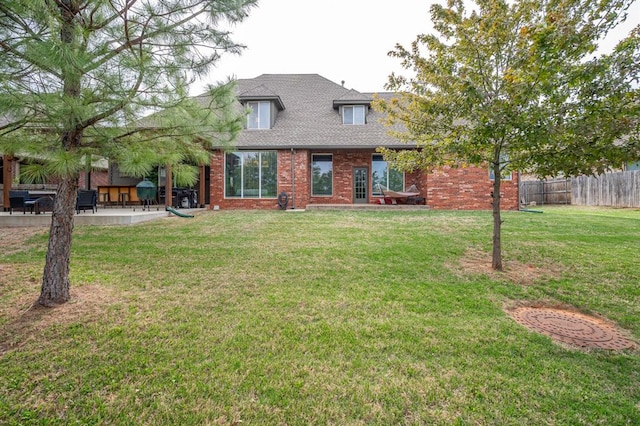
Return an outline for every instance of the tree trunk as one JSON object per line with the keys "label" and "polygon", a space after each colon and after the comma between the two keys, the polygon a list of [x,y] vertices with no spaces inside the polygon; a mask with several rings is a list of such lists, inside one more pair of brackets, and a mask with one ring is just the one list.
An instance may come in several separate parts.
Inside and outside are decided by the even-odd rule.
{"label": "tree trunk", "polygon": [[62,178],[59,183],[52,214],[48,247],[43,275],[42,287],[38,303],[45,306],[51,306],[67,302],[70,298],[70,282],[69,277],[72,234],[74,223],[74,216],[78,186],[78,178]]}
{"label": "tree trunk", "polygon": [[499,160],[492,164],[494,171],[494,179],[492,197],[493,225],[493,239],[492,262],[492,268],[495,270],[502,271],[503,269],[501,251],[501,227],[502,223],[501,216],[500,190],[501,184],[501,173]]}
{"label": "tree trunk", "polygon": [[[74,222],[74,215],[77,198],[79,175],[73,174],[60,177],[53,208],[49,239],[43,276],[41,292],[38,303],[45,306],[51,306],[67,302],[70,298],[70,282],[69,278],[71,245]],[[62,22],[60,33],[60,40],[66,49],[73,49],[78,37],[76,17],[79,12],[79,4],[77,0],[61,0],[58,5]],[[81,70],[74,62],[63,62],[61,69],[64,98],[75,99],[80,98],[81,88]],[[83,129],[78,126],[80,120],[76,112],[72,112],[65,118],[64,129],[61,134],[61,146],[66,151],[72,151],[79,147],[83,134]]]}

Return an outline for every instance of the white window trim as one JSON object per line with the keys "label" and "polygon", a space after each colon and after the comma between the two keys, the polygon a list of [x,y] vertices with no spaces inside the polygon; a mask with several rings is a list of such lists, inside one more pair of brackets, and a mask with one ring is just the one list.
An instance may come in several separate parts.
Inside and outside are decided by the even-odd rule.
{"label": "white window trim", "polygon": [[[267,130],[271,128],[271,102],[267,101],[250,101],[246,103],[250,108],[252,104],[257,105],[257,109],[258,110],[254,109],[255,113],[256,111],[258,127],[250,127],[251,119],[250,121],[251,113],[247,115],[247,130]],[[260,122],[261,113],[261,109],[263,104],[268,104],[268,119],[265,127],[263,127],[263,123]]]}
{"label": "white window trim", "polygon": [[[342,124],[347,125],[362,125],[366,124],[366,110],[364,105],[346,105],[342,107]],[[353,118],[353,123],[346,123],[345,120],[345,111],[347,108],[351,108],[353,112],[352,114]],[[355,114],[356,108],[361,109],[362,109],[362,122],[360,123],[356,123],[356,112]]]}

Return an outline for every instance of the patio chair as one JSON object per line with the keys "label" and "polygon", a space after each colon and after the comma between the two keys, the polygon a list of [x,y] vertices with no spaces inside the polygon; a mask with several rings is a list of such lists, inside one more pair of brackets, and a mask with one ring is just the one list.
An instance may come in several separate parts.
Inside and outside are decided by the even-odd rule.
{"label": "patio chair", "polygon": [[85,211],[90,208],[94,214],[97,210],[97,190],[79,190],[78,193],[76,207],[76,211],[79,215],[80,211],[81,210]]}
{"label": "patio chair", "polygon": [[24,215],[28,209],[31,213],[33,211],[35,199],[31,198],[28,191],[18,190],[9,191],[9,200],[10,202],[9,211],[11,215],[14,209],[21,209]]}

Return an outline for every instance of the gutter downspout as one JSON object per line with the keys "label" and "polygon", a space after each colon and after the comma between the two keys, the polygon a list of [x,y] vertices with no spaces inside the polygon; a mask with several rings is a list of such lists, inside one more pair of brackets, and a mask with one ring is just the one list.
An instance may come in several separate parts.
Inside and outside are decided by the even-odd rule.
{"label": "gutter downspout", "polygon": [[295,152],[294,148],[291,148],[291,170],[292,188],[291,193],[292,191],[292,209],[295,209],[295,163],[294,165],[295,157]]}
{"label": "gutter downspout", "polygon": [[521,188],[521,183],[520,174],[518,171],[517,176],[517,185],[516,198],[517,210],[519,211],[525,208],[521,203],[521,194],[520,190]]}

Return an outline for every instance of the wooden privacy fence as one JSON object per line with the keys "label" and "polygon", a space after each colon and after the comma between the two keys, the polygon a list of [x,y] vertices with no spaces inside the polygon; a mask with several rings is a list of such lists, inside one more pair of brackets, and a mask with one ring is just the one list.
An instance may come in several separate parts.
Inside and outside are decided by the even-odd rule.
{"label": "wooden privacy fence", "polygon": [[594,177],[590,176],[582,176],[572,179],[571,185],[572,199],[572,203],[577,205],[600,206],[625,207],[640,207],[640,171],[626,171],[606,174]]}
{"label": "wooden privacy fence", "polygon": [[571,204],[572,200],[572,179],[557,179],[555,180],[543,181],[539,180],[525,181],[520,181],[520,201],[527,205],[536,204],[536,205],[555,204]]}

